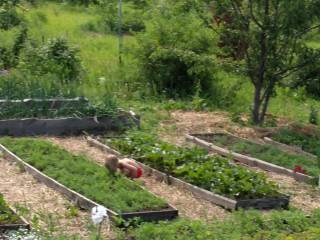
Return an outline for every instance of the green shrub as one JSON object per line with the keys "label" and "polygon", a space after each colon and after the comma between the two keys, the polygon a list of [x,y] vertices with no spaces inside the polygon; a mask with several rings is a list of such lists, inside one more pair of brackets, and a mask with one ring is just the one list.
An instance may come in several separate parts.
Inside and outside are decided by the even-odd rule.
{"label": "green shrub", "polygon": [[318,125],[319,121],[318,120],[318,110],[313,106],[311,106],[310,111],[309,119],[309,123],[316,125]]}
{"label": "green shrub", "polygon": [[12,212],[5,201],[2,194],[0,194],[0,225],[11,224],[15,224],[19,223],[19,217]]}
{"label": "green shrub", "polygon": [[199,14],[192,4],[188,4],[183,1],[177,1],[175,4],[170,1],[160,1],[149,13],[151,18],[146,24],[146,28],[145,32],[138,34],[138,46],[133,53],[134,57],[138,60],[140,72],[139,80],[144,80],[144,84],[155,92],[155,93],[171,97],[183,97],[193,95],[197,90],[198,83],[201,88],[201,93],[214,95],[214,70],[216,65],[215,56],[215,46],[216,40],[214,32],[208,27],[203,19],[199,18]]}
{"label": "green shrub", "polygon": [[58,80],[62,83],[76,83],[80,81],[82,76],[83,71],[80,58],[78,49],[74,47],[70,46],[66,40],[62,38],[53,38],[55,39],[50,39],[47,43],[39,47],[35,47],[29,46],[23,59],[19,67],[23,71],[24,71],[29,75],[34,76],[55,75]]}

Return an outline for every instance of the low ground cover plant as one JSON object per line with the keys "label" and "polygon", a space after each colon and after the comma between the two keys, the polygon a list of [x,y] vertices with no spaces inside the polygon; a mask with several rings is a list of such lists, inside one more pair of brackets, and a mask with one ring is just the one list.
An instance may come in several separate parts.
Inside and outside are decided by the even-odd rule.
{"label": "low ground cover plant", "polygon": [[20,222],[20,220],[18,216],[11,211],[11,210],[5,201],[2,194],[0,194],[0,227],[1,225],[10,224],[16,224]]}
{"label": "low ground cover plant", "polygon": [[71,189],[82,194],[90,199],[119,213],[146,210],[158,210],[167,207],[167,204],[161,199],[144,190],[136,183],[118,174],[112,174],[107,170],[91,161],[87,157],[74,155],[44,140],[38,140],[30,138],[13,138],[8,137],[0,139],[0,143],[7,147],[25,161],[52,178]]}
{"label": "low ground cover plant", "polygon": [[269,145],[263,145],[257,144],[244,140],[229,135],[218,134],[214,135],[205,139],[221,147],[226,147],[230,150],[239,153],[257,158],[274,164],[288,168],[294,170],[299,165],[308,175],[319,176],[320,170],[318,167],[318,162],[314,159],[311,158],[304,155],[300,155],[286,152],[282,150],[275,146]]}
{"label": "low ground cover plant", "polygon": [[283,128],[278,132],[273,135],[272,138],[273,139],[279,142],[286,144],[300,147],[303,150],[307,152],[311,153],[320,157],[320,137],[309,135],[305,133],[295,131],[288,128]]}
{"label": "low ground cover plant", "polygon": [[227,159],[216,156],[208,156],[206,151],[196,148],[189,149],[175,146],[165,142],[160,141],[154,136],[149,134],[138,132],[133,132],[128,134],[125,138],[121,138],[107,139],[106,142],[119,151],[124,154],[130,155],[137,160],[142,162],[154,168],[184,180],[190,183],[213,192],[235,199],[247,199],[276,196],[279,195],[278,190],[274,183],[268,182],[264,174],[254,172],[239,166],[231,164]]}
{"label": "low ground cover plant", "polygon": [[132,229],[131,234],[135,240],[147,240],[151,239],[158,240],[208,240],[206,239],[215,240],[298,240],[302,239],[315,240],[320,238],[320,215],[318,209],[308,217],[300,211],[293,211],[271,212],[270,214],[264,215],[256,211],[240,212],[235,213],[225,220],[220,220],[209,223],[204,223],[200,221],[193,221],[181,219],[173,222],[162,222],[158,224],[147,223],[143,224],[137,229]]}

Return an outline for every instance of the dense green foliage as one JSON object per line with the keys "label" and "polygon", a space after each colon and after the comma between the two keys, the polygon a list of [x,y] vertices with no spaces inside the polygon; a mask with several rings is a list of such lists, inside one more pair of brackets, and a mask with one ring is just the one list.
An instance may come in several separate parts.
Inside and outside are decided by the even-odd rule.
{"label": "dense green foliage", "polygon": [[107,171],[105,168],[98,165],[83,156],[76,156],[46,141],[29,138],[22,138],[16,139],[7,137],[0,139],[0,143],[9,148],[14,153],[33,166],[44,173],[73,190],[78,192],[104,206],[120,213],[133,211],[154,210],[158,210],[167,206],[163,200],[156,197],[150,193],[144,190],[136,183],[118,174],[114,175]]}
{"label": "dense green foliage", "polygon": [[206,139],[215,144],[222,147],[227,147],[228,149],[238,153],[251,156],[262,160],[294,170],[296,166],[301,166],[305,170],[308,175],[319,176],[320,171],[317,160],[307,157],[307,156],[288,153],[279,149],[278,147],[270,145],[263,145],[257,144],[233,137],[233,136],[224,135],[215,135],[210,139]]}
{"label": "dense green foliage", "polygon": [[12,212],[5,201],[2,194],[0,194],[0,225],[9,224],[14,224],[18,223],[19,219],[19,217]]}
{"label": "dense green foliage", "polygon": [[292,130],[289,128],[282,128],[281,130],[276,133],[272,135],[272,138],[277,141],[285,144],[297,146],[301,148],[301,149],[305,151],[316,155],[320,157],[320,137],[309,135],[305,133]]}
{"label": "dense green foliage", "polygon": [[146,223],[131,232],[131,235],[137,240],[147,240],[151,239],[158,240],[241,240],[312,240],[320,239],[320,231],[319,227],[320,219],[319,211],[317,209],[309,218],[299,211],[295,211],[273,212],[267,215],[263,215],[257,211],[241,212],[237,213],[225,220],[216,221],[211,223],[204,223],[197,221],[180,220],[172,222],[162,222],[158,224]]}
{"label": "dense green foliage", "polygon": [[242,167],[231,164],[228,160],[217,156],[208,156],[206,152],[196,148],[190,149],[179,147],[157,140],[155,136],[143,133],[134,132],[123,138],[119,138],[108,140],[107,142],[124,154],[128,154],[137,160],[149,165],[154,168],[172,175],[200,187],[231,198],[238,199],[244,199],[264,197],[268,197],[279,195],[277,188],[273,183],[267,181],[265,175],[248,170]]}
{"label": "dense green foliage", "polygon": [[171,97],[185,97],[195,94],[197,87],[207,94],[215,94],[214,89],[215,81],[214,72],[216,65],[216,50],[215,46],[216,40],[214,32],[207,25],[206,21],[200,17],[196,7],[205,6],[204,4],[194,0],[190,1],[180,1],[175,2],[169,1],[157,2],[150,13],[150,18],[147,22],[145,32],[138,34],[138,46],[133,53],[134,57],[138,60],[140,74],[139,78],[143,77],[144,81],[139,84],[145,85],[155,93]]}

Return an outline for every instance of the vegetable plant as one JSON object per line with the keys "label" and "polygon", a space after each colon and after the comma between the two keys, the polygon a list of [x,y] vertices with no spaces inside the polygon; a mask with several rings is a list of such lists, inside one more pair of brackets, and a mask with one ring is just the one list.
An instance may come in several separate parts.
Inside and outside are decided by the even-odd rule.
{"label": "vegetable plant", "polygon": [[0,143],[7,147],[19,157],[45,174],[71,189],[102,205],[119,213],[146,210],[158,210],[167,207],[167,204],[161,199],[155,196],[143,189],[135,182],[131,181],[119,174],[113,174],[103,167],[96,164],[85,157],[74,155],[44,140],[38,140],[30,138],[13,138],[7,137],[0,139]]}
{"label": "vegetable plant", "polygon": [[274,183],[268,182],[264,174],[251,171],[243,167],[231,164],[227,159],[216,156],[209,156],[206,151],[198,148],[189,148],[178,147],[162,141],[157,140],[155,136],[146,133],[136,132],[131,132],[124,138],[107,139],[106,142],[124,154],[126,154],[152,167],[165,172],[182,179],[190,183],[210,191],[235,199],[249,199],[275,196],[279,195],[278,189]]}

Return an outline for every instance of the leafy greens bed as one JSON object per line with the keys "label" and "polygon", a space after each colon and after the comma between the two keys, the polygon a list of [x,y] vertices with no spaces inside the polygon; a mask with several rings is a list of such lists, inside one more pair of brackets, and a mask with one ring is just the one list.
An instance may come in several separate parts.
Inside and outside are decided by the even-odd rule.
{"label": "leafy greens bed", "polygon": [[124,154],[130,155],[137,160],[146,164],[154,168],[167,173],[184,180],[190,183],[210,191],[235,199],[249,199],[265,197],[278,196],[278,189],[274,183],[268,182],[263,174],[251,171],[239,166],[231,164],[228,160],[217,156],[208,156],[206,152],[197,148],[190,149],[179,147],[157,140],[155,136],[143,133],[135,132],[131,132],[125,138],[109,139],[106,140],[107,143]]}
{"label": "leafy greens bed", "polygon": [[320,169],[318,168],[318,164],[317,160],[308,157],[304,155],[293,154],[283,151],[277,147],[272,145],[261,145],[246,141],[232,136],[220,134],[217,134],[211,137],[205,137],[205,140],[209,141],[217,145],[222,147],[226,147],[230,150],[239,153],[251,156],[268,162],[294,170],[297,166],[301,166],[303,170],[305,170],[308,175],[318,176],[320,173]]}
{"label": "leafy greens bed", "polygon": [[15,224],[20,223],[20,219],[17,215],[13,213],[5,201],[2,194],[0,194],[0,225],[11,224]]}
{"label": "leafy greens bed", "polygon": [[33,118],[47,118],[70,117],[76,117],[101,116],[113,116],[118,113],[118,109],[116,104],[111,101],[109,101],[102,103],[98,103],[94,105],[88,104],[90,103],[81,102],[77,105],[73,103],[69,105],[67,104],[59,108],[51,108],[49,104],[45,102],[34,102],[36,103],[26,105],[22,103],[20,104],[6,104],[1,107],[0,115],[0,119],[10,119]]}
{"label": "leafy greens bed", "polygon": [[301,148],[303,150],[307,152],[311,153],[320,157],[320,137],[310,135],[300,132],[295,131],[288,128],[284,128],[279,131],[279,132],[275,133],[272,137],[274,140],[285,144],[297,146]]}
{"label": "leafy greens bed", "polygon": [[120,175],[113,175],[104,168],[96,164],[83,156],[76,156],[46,141],[29,138],[11,138],[8,137],[0,139],[0,143],[7,147],[10,150],[25,161],[52,178],[63,184],[73,190],[80,193],[89,198],[119,213],[135,211],[150,210],[159,210],[167,207],[167,205],[163,200],[156,197],[150,193],[144,190],[136,183]]}
{"label": "leafy greens bed", "polygon": [[[315,210],[308,218],[302,211],[274,211],[266,215],[255,211],[237,212],[225,220],[215,221],[208,223],[204,223],[199,221],[181,220],[170,222],[162,222],[158,224],[146,223],[142,224],[139,228],[134,229],[130,234],[135,240],[147,240],[151,239],[158,240],[218,240],[303,240],[316,240],[320,239],[320,214],[319,210]],[[124,237],[120,239],[126,239]]]}

